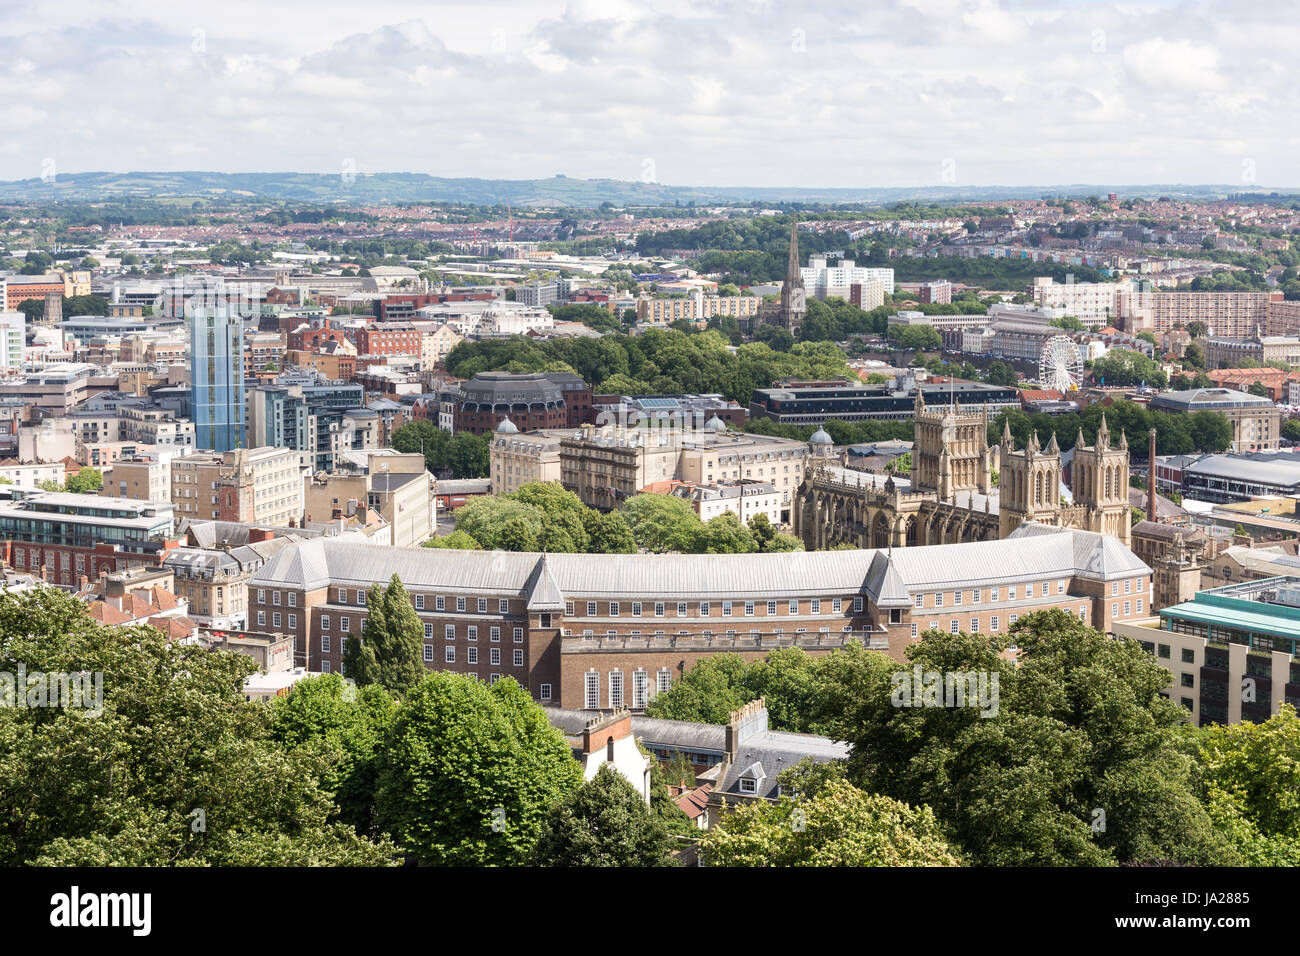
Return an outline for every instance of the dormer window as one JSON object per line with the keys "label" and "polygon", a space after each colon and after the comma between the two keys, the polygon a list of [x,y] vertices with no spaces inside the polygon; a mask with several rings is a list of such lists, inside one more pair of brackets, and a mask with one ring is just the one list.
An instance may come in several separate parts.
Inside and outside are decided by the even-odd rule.
{"label": "dormer window", "polygon": [[740,792],[753,794],[756,793],[756,781],[752,778],[745,777],[739,780],[739,786]]}

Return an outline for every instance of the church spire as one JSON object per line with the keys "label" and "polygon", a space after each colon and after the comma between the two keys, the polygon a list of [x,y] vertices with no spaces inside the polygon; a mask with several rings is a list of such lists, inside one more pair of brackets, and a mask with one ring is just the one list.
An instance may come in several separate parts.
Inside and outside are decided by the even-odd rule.
{"label": "church spire", "polygon": [[1109,432],[1105,415],[1103,412],[1097,434],[1097,440],[1096,447],[1100,450],[1104,450],[1109,449]]}
{"label": "church spire", "polygon": [[801,279],[800,262],[797,234],[797,216],[793,216],[792,221],[786,277],[787,281]]}

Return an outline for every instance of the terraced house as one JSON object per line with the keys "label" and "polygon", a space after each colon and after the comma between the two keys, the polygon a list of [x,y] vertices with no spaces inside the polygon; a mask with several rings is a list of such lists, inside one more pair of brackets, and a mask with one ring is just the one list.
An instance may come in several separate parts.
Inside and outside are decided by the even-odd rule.
{"label": "terraced house", "polygon": [[294,636],[298,663],[314,670],[340,670],[344,638],[363,631],[368,589],[400,576],[424,625],[424,657],[427,667],[477,675],[488,682],[513,676],[541,702],[577,709],[644,708],[652,696],[711,654],[734,652],[753,661],[780,647],[798,646],[819,655],[857,639],[902,661],[905,647],[927,629],[1001,634],[1028,612],[1060,607],[1101,630],[1150,615],[1151,569],[1114,538],[1096,533],[1027,522],[1003,540],[895,549],[736,555],[602,555],[513,553],[382,547],[335,538],[292,543],[270,558],[249,582],[250,627]]}

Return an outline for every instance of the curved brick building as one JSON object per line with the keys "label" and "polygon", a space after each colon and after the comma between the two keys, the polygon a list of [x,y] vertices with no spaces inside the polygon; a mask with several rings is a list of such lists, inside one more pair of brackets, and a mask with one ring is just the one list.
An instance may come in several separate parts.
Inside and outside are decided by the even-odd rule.
{"label": "curved brick building", "polygon": [[[556,380],[557,376],[549,373],[513,374],[502,372],[483,372],[461,385],[454,418],[454,431],[481,434],[492,433],[507,416],[522,433],[542,429],[568,427],[570,415],[565,383]],[[590,389],[586,388],[588,405],[590,401]],[[577,377],[569,375],[565,379]]]}
{"label": "curved brick building", "polygon": [[1096,533],[1030,523],[1003,540],[896,549],[733,555],[610,555],[517,553],[386,547],[327,537],[289,545],[268,560],[249,583],[250,627],[293,635],[299,662],[314,670],[340,670],[343,638],[364,628],[366,592],[398,574],[424,624],[425,665],[492,679],[513,676],[539,701],[577,709],[643,708],[653,695],[708,655],[731,651],[756,660],[778,647],[799,646],[812,653],[827,653],[855,639],[904,661],[904,648],[925,629],[990,633],[1005,632],[1022,614],[1059,607],[1106,632],[1118,621],[1142,619],[1150,614],[1151,569],[1116,539]]}

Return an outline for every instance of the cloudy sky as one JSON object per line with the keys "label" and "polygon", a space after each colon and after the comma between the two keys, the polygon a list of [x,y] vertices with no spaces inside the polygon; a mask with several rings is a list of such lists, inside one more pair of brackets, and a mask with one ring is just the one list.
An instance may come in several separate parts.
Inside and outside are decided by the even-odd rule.
{"label": "cloudy sky", "polygon": [[1298,187],[1300,2],[1017,0],[516,0],[310,0],[154,0],[4,0],[0,13],[0,179],[94,170],[340,171],[349,160],[358,172],[401,171],[494,178],[599,177],[685,185],[812,186],[1039,185],[1073,183],[1216,183]]}

